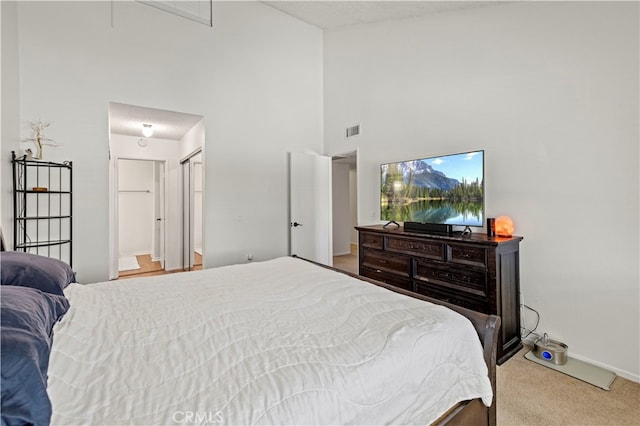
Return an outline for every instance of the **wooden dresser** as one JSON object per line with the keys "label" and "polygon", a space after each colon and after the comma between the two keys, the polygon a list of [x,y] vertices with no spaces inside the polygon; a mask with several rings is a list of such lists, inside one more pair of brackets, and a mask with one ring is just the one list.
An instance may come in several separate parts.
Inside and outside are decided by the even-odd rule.
{"label": "wooden dresser", "polygon": [[502,322],[498,347],[498,365],[503,363],[522,348],[520,329],[519,283],[519,243],[523,237],[489,237],[485,234],[444,236],[404,231],[402,227],[395,229],[385,229],[381,226],[356,227],[359,233],[359,274],[398,287],[488,314],[500,315]]}

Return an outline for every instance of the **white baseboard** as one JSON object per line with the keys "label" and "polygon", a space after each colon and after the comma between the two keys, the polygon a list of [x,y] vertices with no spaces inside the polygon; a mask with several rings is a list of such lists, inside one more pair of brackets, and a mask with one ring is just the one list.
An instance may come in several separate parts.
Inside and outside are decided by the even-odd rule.
{"label": "white baseboard", "polygon": [[640,383],[640,375],[636,374],[613,367],[608,365],[588,358],[574,353],[569,353],[569,356],[578,360],[600,367],[611,371],[615,373],[619,376],[634,382]]}
{"label": "white baseboard", "polygon": [[[615,373],[616,375],[624,378],[634,382],[640,383],[640,375],[625,371],[591,359],[577,354],[573,353],[569,350],[568,354],[571,358],[591,364],[598,367],[606,369]],[[537,340],[537,336],[530,336],[522,340],[523,344],[533,347],[536,340]]]}

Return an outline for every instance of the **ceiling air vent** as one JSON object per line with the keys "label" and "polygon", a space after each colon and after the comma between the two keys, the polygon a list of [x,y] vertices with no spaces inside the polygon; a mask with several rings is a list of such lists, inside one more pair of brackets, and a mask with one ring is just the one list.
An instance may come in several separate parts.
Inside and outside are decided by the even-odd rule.
{"label": "ceiling air vent", "polygon": [[360,132],[360,125],[354,125],[356,126],[348,127],[346,130],[346,136],[347,138],[358,135]]}

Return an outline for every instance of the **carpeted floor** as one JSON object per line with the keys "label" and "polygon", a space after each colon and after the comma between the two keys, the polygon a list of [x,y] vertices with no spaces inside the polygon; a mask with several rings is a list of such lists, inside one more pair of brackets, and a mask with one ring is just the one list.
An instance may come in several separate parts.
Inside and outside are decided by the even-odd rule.
{"label": "carpeted floor", "polygon": [[497,386],[498,390],[497,409],[497,422],[499,426],[508,425],[617,425],[640,425],[640,384],[618,377],[614,381],[609,392],[528,360],[524,356],[531,348],[525,348],[497,369]]}
{"label": "carpeted floor", "polygon": [[346,255],[334,256],[333,259],[333,266],[337,269],[346,271],[358,274],[358,267],[357,244],[351,244],[350,249],[351,253]]}

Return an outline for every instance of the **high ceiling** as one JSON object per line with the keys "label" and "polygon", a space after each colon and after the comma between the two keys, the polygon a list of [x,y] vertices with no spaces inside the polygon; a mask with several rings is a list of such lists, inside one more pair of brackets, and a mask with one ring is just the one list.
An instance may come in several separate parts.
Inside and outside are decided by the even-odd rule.
{"label": "high ceiling", "polygon": [[418,1],[371,1],[357,0],[355,1],[264,1],[264,3],[314,26],[327,30],[353,25],[417,17],[456,10],[499,5],[510,1],[494,1],[490,0],[470,1],[451,0],[447,1],[432,1],[428,0]]}
{"label": "high ceiling", "polygon": [[[423,0],[419,1],[368,1],[364,0],[348,1],[312,1],[264,1],[264,3],[302,21],[326,30],[360,24],[410,18],[464,9],[499,5],[510,1],[481,0],[477,1],[460,1],[456,0],[442,1]],[[152,124],[154,129],[153,138],[178,140],[202,118],[201,116],[111,102],[110,107],[110,125],[112,133],[134,136],[142,136],[142,123]]]}
{"label": "high ceiling", "polygon": [[111,133],[133,136],[138,136],[142,137],[142,124],[151,124],[153,127],[153,138],[176,140],[180,140],[203,116],[170,111],[111,102],[109,110],[110,129]]}

